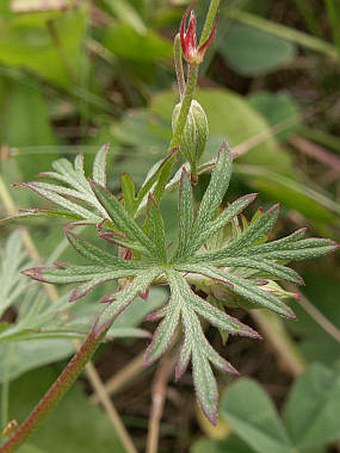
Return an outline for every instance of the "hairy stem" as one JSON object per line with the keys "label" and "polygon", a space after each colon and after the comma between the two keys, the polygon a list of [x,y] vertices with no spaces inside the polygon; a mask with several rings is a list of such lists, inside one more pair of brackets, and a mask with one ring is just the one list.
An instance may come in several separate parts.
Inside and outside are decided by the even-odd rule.
{"label": "hairy stem", "polygon": [[10,453],[20,446],[38,425],[57,404],[77,379],[87,363],[92,357],[100,345],[106,334],[106,329],[98,337],[91,331],[83,343],[81,347],[68,364],[54,383],[45,394],[40,401],[8,441],[3,444],[0,448],[0,453]]}
{"label": "hairy stem", "polygon": [[179,91],[180,99],[182,100],[184,96],[185,92],[185,88],[186,86],[184,73],[183,62],[182,52],[181,45],[180,37],[179,33],[175,36],[174,45],[174,63],[177,81]]}
{"label": "hairy stem", "polygon": [[189,64],[188,67],[187,81],[183,99],[182,98],[178,119],[176,125],[169,147],[170,151],[179,146],[189,112],[190,108],[197,82],[198,70],[199,65],[195,64]]}
{"label": "hairy stem", "polygon": [[[181,102],[179,114],[177,121],[176,126],[171,139],[168,150],[168,154],[172,152],[179,147],[193,97],[197,82],[199,64],[192,63],[188,65],[188,70],[186,84],[185,81],[182,60],[182,52],[180,46],[180,40],[177,34],[175,41],[175,46],[174,53],[176,74],[178,81]],[[175,154],[173,154],[165,166],[158,169],[154,176],[158,178],[157,186],[154,192],[155,199],[159,202],[165,192],[165,188],[171,174],[172,169],[175,162]],[[200,46],[207,39],[214,25],[218,9],[220,4],[220,0],[211,0],[200,40]]]}
{"label": "hairy stem", "polygon": [[216,17],[220,3],[220,0],[211,0],[203,29],[201,35],[199,45],[202,45],[207,39],[214,25],[216,18]]}
{"label": "hairy stem", "polygon": [[[181,101],[179,114],[175,129],[172,136],[168,150],[170,154],[173,150],[179,147],[184,129],[187,119],[196,86],[199,66],[196,64],[190,64],[188,67],[187,81],[183,99]],[[156,199],[159,203],[165,192],[165,188],[170,176],[175,160],[176,154],[174,153],[170,158],[164,167],[161,168],[158,178],[158,182],[153,194]]]}

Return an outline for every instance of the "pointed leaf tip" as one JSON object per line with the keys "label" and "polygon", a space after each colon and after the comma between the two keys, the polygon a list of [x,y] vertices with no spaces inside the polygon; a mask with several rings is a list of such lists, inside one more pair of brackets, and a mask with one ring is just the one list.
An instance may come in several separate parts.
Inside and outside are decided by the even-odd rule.
{"label": "pointed leaf tip", "polygon": [[21,271],[22,274],[30,278],[40,282],[47,283],[47,281],[43,276],[41,272],[42,268],[40,267],[35,267],[25,270]]}
{"label": "pointed leaf tip", "polygon": [[217,160],[219,160],[221,156],[225,153],[230,161],[232,160],[232,153],[230,145],[226,138],[223,139],[218,152]]}

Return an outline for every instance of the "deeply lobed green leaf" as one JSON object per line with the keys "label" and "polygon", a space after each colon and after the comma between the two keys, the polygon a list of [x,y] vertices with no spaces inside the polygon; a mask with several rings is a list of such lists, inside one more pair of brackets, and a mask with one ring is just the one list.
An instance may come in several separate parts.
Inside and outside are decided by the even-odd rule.
{"label": "deeply lobed green leaf", "polygon": [[[306,230],[300,229],[287,237],[267,243],[269,234],[277,219],[279,210],[277,205],[265,212],[258,211],[249,224],[244,218],[238,224],[238,217],[257,195],[249,194],[236,200],[225,208],[221,207],[231,177],[232,161],[228,144],[223,142],[207,187],[199,206],[195,209],[189,169],[185,164],[174,178],[179,181],[178,218],[178,242],[172,256],[168,259],[165,225],[160,205],[174,162],[175,150],[151,169],[138,193],[131,178],[125,173],[121,178],[123,200],[111,193],[106,187],[105,167],[107,147],[103,147],[95,157],[91,182],[85,178],[82,156],[77,157],[73,166],[63,159],[54,163],[54,171],[45,175],[63,184],[27,183],[29,187],[63,208],[66,214],[90,223],[99,223],[99,236],[119,246],[105,251],[66,228],[66,235],[72,247],[89,262],[85,265],[69,265],[57,264],[52,267],[36,267],[24,272],[31,278],[45,282],[78,284],[71,293],[70,300],[77,300],[102,283],[113,280],[117,289],[103,299],[107,304],[95,323],[93,332],[98,336],[107,329],[121,312],[126,309],[138,294],[144,295],[152,284],[167,284],[171,293],[166,305],[150,316],[150,320],[161,320],[146,351],[145,360],[147,364],[154,362],[175,344],[180,343],[176,368],[176,379],[184,373],[191,358],[193,369],[193,378],[198,400],[205,414],[212,423],[216,422],[218,393],[212,365],[223,372],[237,374],[235,368],[215,351],[206,337],[200,320],[206,320],[221,331],[259,339],[257,332],[226,313],[222,302],[228,302],[233,296],[250,301],[255,308],[262,307],[290,318],[295,318],[294,312],[282,301],[287,292],[272,290],[274,286],[281,289],[274,280],[285,280],[300,284],[304,282],[296,272],[285,265],[289,261],[320,256],[335,249],[336,245],[331,241],[324,239],[302,239]],[[214,299],[215,287],[223,287],[216,293],[224,296],[218,307],[209,301]],[[144,214],[144,224],[137,222],[135,217]],[[208,297],[197,290],[203,291]]]}

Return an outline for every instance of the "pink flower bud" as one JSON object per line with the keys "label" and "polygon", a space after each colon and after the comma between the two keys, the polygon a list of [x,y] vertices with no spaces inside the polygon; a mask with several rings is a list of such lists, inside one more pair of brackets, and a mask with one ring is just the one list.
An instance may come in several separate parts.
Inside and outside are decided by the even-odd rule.
{"label": "pink flower bud", "polygon": [[[182,49],[184,56],[188,63],[193,63],[200,64],[203,60],[206,52],[211,45],[215,37],[217,21],[216,21],[207,39],[202,45],[198,47],[196,29],[197,31],[197,22],[195,13],[192,9],[193,5],[198,0],[194,0],[189,6],[183,16],[180,27],[180,37]],[[190,13],[188,24],[186,29],[186,24],[189,13]]]}

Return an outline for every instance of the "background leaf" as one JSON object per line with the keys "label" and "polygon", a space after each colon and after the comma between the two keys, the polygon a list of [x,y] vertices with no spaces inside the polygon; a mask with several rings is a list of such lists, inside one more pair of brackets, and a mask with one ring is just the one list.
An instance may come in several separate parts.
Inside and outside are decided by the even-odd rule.
{"label": "background leaf", "polygon": [[284,411],[284,420],[297,448],[306,449],[321,446],[333,441],[339,440],[340,436],[340,427],[338,421],[340,418],[340,368],[338,367],[332,371],[320,365],[315,364],[302,376],[298,378],[294,384]]}
{"label": "background leaf", "polygon": [[170,43],[149,29],[144,33],[138,33],[133,27],[126,24],[115,24],[106,30],[104,44],[112,53],[122,58],[129,60],[147,62],[151,62],[156,61],[161,58],[170,58],[172,54],[172,47]]}
{"label": "background leaf", "polygon": [[234,70],[243,75],[250,76],[254,76],[266,74],[274,71],[288,64],[294,60],[296,53],[296,48],[292,43],[254,28],[241,24],[233,24],[228,31],[219,50],[228,63]]}
{"label": "background leaf", "polygon": [[[115,434],[112,426],[105,414],[97,407],[91,404],[79,386],[74,386],[69,392],[67,396],[49,416],[30,439],[30,444],[50,453],[58,453],[62,451],[66,453],[74,453],[79,451],[90,453],[99,449],[102,453],[123,453],[124,450]],[[57,376],[56,371],[50,368],[42,370],[37,370],[22,377],[11,385],[10,392],[11,409],[10,414],[11,418],[17,418],[20,422],[38,401],[44,392]],[[17,451],[21,453],[21,448]]]}
{"label": "background leaf", "polygon": [[58,361],[74,353],[75,349],[71,341],[67,340],[34,340],[18,342],[14,342],[10,344],[0,344],[0,380],[4,379],[12,380],[24,373],[35,368]]}
{"label": "background leaf", "polygon": [[230,423],[237,434],[242,439],[257,452],[262,453],[287,453],[293,448],[286,430],[281,421],[271,401],[265,392],[256,382],[246,378],[243,378],[228,386],[222,397],[221,404],[221,410],[223,415]]}

